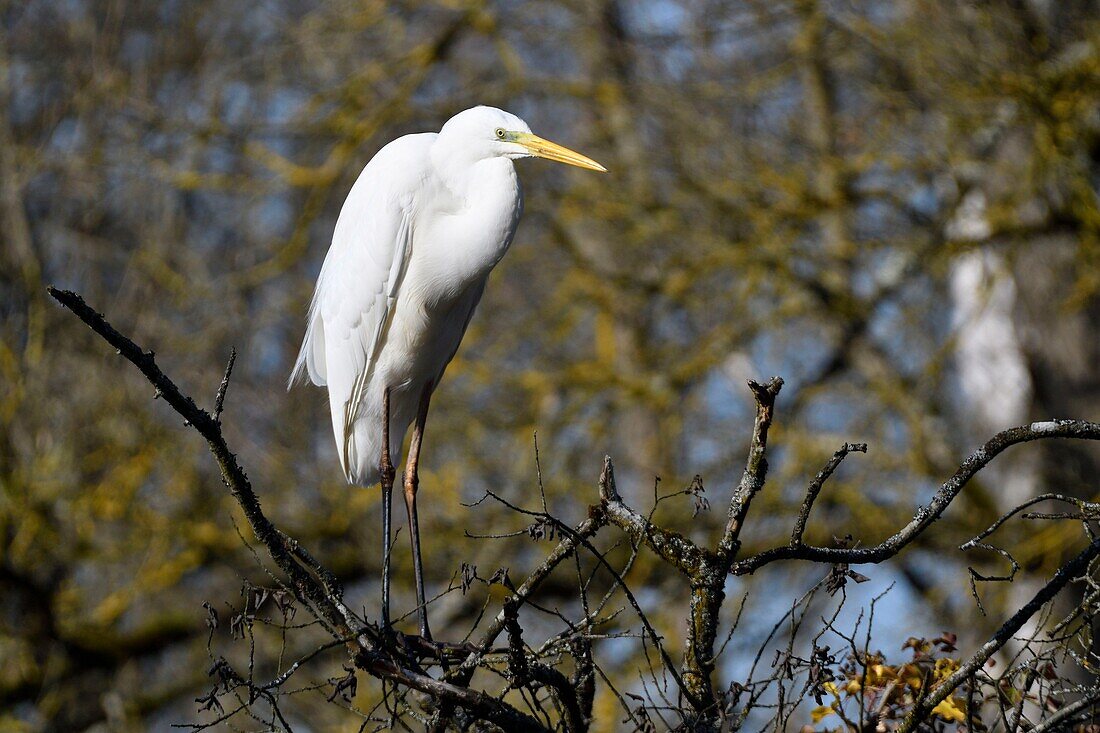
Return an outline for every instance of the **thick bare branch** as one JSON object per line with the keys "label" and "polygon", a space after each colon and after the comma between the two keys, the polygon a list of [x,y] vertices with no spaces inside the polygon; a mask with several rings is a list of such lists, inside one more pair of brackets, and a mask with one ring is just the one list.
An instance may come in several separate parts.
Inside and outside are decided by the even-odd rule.
{"label": "thick bare branch", "polygon": [[205,439],[222,473],[223,480],[242,509],[256,537],[268,550],[276,564],[288,575],[297,591],[316,607],[341,636],[351,636],[355,630],[349,626],[347,618],[338,612],[333,602],[313,579],[294,559],[281,534],[263,514],[260,503],[245,473],[222,437],[220,425],[213,416],[197,406],[192,398],[184,394],[158,367],[153,351],[147,352],[119,332],[98,313],[87,305],[78,294],[49,287],[48,293],[72,312],[139,369],[154,387],[157,393]]}
{"label": "thick bare branch", "polygon": [[513,598],[505,601],[502,611],[505,617],[505,625],[508,635],[508,649],[509,667],[513,676],[512,684],[517,687],[530,686],[533,682],[548,687],[552,692],[561,708],[566,731],[570,733],[582,733],[588,729],[588,721],[582,712],[576,689],[562,673],[529,656],[522,638],[522,629],[519,623],[519,602]]}

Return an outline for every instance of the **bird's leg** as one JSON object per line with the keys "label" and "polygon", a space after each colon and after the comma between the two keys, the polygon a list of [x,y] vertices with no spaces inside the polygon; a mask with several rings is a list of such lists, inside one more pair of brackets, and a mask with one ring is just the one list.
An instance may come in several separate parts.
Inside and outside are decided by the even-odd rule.
{"label": "bird's leg", "polygon": [[413,557],[419,620],[421,636],[426,640],[432,640],[428,624],[418,526],[416,502],[416,496],[418,488],[418,465],[424,429],[432,388],[430,383],[423,388],[412,435],[404,479],[404,493],[408,516]]}
{"label": "bird's leg", "polygon": [[392,463],[390,453],[390,437],[389,433],[390,413],[389,387],[383,391],[382,410],[382,444],[379,468],[382,498],[383,552],[382,579],[382,603],[381,620],[384,633],[388,634],[390,630],[389,602],[390,598],[390,554],[392,542],[391,537],[391,516],[392,490],[395,477],[395,469]]}

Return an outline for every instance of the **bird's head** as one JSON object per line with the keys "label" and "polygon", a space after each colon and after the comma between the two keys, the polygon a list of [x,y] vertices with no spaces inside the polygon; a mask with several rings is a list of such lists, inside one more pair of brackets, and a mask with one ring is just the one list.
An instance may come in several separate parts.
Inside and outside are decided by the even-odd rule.
{"label": "bird's head", "polygon": [[502,157],[510,159],[529,157],[539,157],[605,173],[607,169],[597,162],[577,152],[533,134],[527,123],[515,115],[493,107],[477,106],[458,113],[445,123],[440,132],[440,138],[451,144],[452,149],[462,149],[478,158]]}

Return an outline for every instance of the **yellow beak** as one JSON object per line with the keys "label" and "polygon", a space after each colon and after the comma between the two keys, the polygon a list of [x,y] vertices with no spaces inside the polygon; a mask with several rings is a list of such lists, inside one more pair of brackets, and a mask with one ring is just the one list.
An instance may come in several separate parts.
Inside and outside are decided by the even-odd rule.
{"label": "yellow beak", "polygon": [[524,147],[534,156],[564,163],[586,169],[602,172],[607,172],[606,168],[590,158],[563,146],[530,133],[513,133],[513,141]]}

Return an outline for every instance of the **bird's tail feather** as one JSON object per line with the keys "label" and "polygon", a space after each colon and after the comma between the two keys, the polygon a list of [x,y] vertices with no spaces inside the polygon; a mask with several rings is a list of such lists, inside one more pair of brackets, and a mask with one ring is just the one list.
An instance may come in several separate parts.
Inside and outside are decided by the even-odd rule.
{"label": "bird's tail feather", "polygon": [[327,381],[325,349],[325,338],[324,325],[320,316],[316,294],[310,308],[306,332],[299,352],[288,379],[287,387],[288,391],[298,382],[305,382],[307,377],[314,384],[318,386],[325,386]]}
{"label": "bird's tail feather", "polygon": [[[373,412],[363,411],[351,427],[338,448],[347,481],[351,484],[362,486],[372,486],[380,481],[379,466],[381,455],[381,415]],[[391,416],[390,427],[390,458],[397,464],[401,458],[401,449],[405,435],[411,422],[411,416],[397,412]],[[343,416],[341,411],[340,420]]]}

